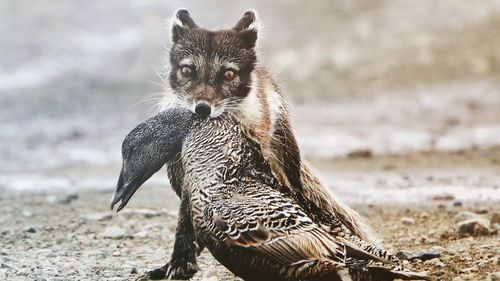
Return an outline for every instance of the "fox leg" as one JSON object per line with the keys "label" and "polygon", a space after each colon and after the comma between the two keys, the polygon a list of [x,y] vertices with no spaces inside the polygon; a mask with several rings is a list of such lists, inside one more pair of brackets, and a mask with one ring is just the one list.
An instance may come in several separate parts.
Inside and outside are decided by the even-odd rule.
{"label": "fox leg", "polygon": [[196,243],[196,239],[190,216],[188,196],[182,195],[178,221],[175,238],[174,247],[170,261],[162,267],[148,272],[149,279],[156,280],[167,278],[168,279],[175,279],[186,280],[191,278],[199,269],[196,260],[196,258],[200,251],[199,247]]}

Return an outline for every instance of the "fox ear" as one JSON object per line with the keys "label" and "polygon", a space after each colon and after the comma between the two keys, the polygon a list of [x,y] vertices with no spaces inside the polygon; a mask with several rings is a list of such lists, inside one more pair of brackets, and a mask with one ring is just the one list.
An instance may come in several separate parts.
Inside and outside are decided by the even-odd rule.
{"label": "fox ear", "polygon": [[241,39],[246,49],[250,49],[255,47],[257,42],[258,34],[258,22],[256,12],[252,10],[248,10],[244,15],[232,29],[237,32]]}
{"label": "fox ear", "polygon": [[172,40],[175,44],[182,36],[184,36],[188,30],[193,29],[198,27],[195,23],[186,9],[181,8],[177,10],[173,17],[172,24]]}

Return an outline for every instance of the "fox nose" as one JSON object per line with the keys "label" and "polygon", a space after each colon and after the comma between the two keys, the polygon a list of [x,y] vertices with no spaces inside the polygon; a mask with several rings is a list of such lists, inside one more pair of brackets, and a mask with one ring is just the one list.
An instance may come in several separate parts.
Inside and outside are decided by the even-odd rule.
{"label": "fox nose", "polygon": [[205,118],[210,115],[211,111],[211,107],[208,104],[204,103],[200,103],[196,105],[195,110],[196,113],[203,118]]}

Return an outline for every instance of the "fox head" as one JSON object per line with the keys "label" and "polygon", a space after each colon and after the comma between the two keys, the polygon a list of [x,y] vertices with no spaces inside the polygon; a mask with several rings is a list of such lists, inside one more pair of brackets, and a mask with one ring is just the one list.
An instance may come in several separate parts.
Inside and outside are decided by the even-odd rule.
{"label": "fox head", "polygon": [[170,60],[171,70],[169,76],[170,87],[179,102],[203,117],[216,117],[225,111],[229,111],[238,107],[243,99],[249,94],[252,81],[252,73],[257,61],[255,48],[258,34],[256,13],[248,10],[233,28],[215,31],[210,31],[197,26],[187,10],[179,9],[174,16],[171,31],[172,46],[170,52]]}

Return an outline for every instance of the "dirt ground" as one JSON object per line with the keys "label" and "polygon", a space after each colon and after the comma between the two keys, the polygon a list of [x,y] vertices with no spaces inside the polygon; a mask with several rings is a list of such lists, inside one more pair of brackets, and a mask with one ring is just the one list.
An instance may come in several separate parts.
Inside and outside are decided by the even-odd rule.
{"label": "dirt ground", "polygon": [[[376,0],[348,1],[287,1],[287,5],[277,1],[205,1],[100,1],[99,5],[89,5],[87,1],[16,0],[0,2],[0,34],[9,40],[0,40],[0,280],[140,280],[142,272],[167,263],[173,246],[178,200],[166,183],[166,173],[155,176],[137,193],[124,212],[117,214],[109,210],[109,202],[121,164],[120,143],[131,128],[157,112],[156,104],[164,92],[165,61],[170,35],[164,21],[179,7],[188,7],[197,23],[208,28],[232,26],[247,8],[256,8],[262,20],[259,58],[283,87],[293,103],[291,116],[301,149],[322,174],[325,181],[336,194],[366,216],[386,247],[393,250],[422,249],[442,252],[438,260],[411,262],[415,269],[427,271],[437,280],[484,280],[490,273],[499,272],[500,240],[498,225],[491,225],[491,234],[475,237],[459,237],[455,233],[455,215],[464,210],[472,211],[489,220],[500,213],[500,38],[500,1],[398,1]],[[193,280],[200,280],[209,270],[221,280],[237,280],[205,251],[199,258],[200,271]]]}
{"label": "dirt ground", "polygon": [[[154,183],[145,186],[138,192],[124,212],[116,214],[109,210],[109,200],[113,189],[76,191],[68,193],[15,193],[5,190],[0,197],[0,235],[1,239],[0,260],[2,264],[0,271],[0,280],[126,280],[141,279],[144,271],[163,265],[168,259],[172,249],[177,215],[178,200],[168,187]],[[454,217],[460,211],[467,210],[478,213],[488,219],[500,212],[500,206],[496,200],[458,200],[452,196],[438,196],[419,203],[406,203],[398,202],[387,204],[358,203],[354,205],[367,219],[387,248],[395,251],[403,249],[431,249],[442,252],[438,260],[411,262],[413,269],[429,272],[436,280],[451,280],[458,276],[473,278],[464,280],[483,280],[488,274],[499,271],[500,237],[495,229],[489,235],[474,237],[458,237],[454,231],[455,226]],[[406,156],[338,159],[319,166],[342,178],[345,173],[362,175],[378,172],[383,179],[391,162],[390,172],[403,174],[413,170],[427,171],[423,163],[434,163],[430,168],[435,171],[447,170],[440,178],[459,176],[472,184],[468,188],[477,188],[472,180],[476,175],[473,171],[491,168],[484,155],[499,156],[500,148],[486,151],[466,152],[459,154],[437,154],[429,153]],[[217,276],[219,280],[239,280],[214,260],[206,249],[199,259],[200,271],[192,280],[199,280],[208,272]],[[476,167],[458,176],[457,171],[472,164]],[[411,175],[407,176],[410,183],[419,181]]]}

